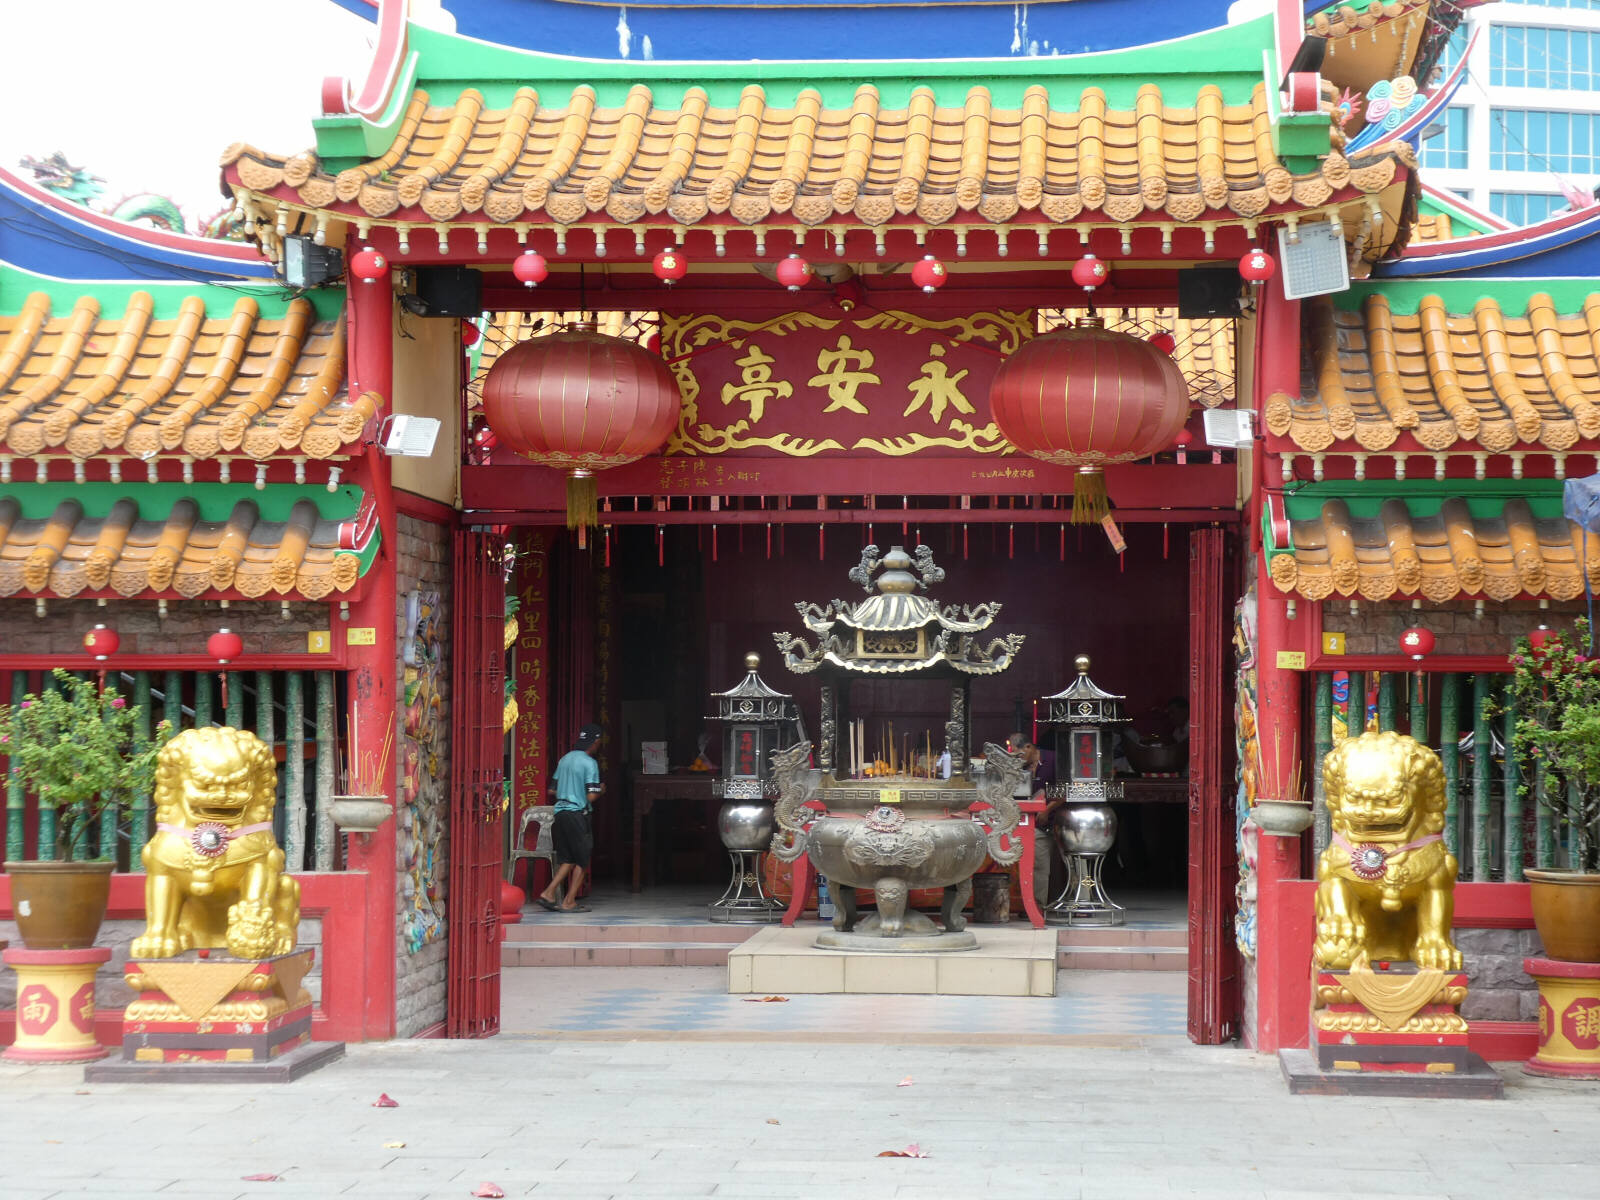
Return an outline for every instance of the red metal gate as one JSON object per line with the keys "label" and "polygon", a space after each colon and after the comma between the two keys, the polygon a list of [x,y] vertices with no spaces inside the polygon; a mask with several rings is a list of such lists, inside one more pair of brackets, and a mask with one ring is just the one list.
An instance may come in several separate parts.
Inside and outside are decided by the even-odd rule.
{"label": "red metal gate", "polygon": [[1239,1016],[1238,958],[1232,930],[1237,872],[1235,848],[1231,689],[1226,684],[1227,648],[1230,642],[1225,563],[1225,530],[1205,527],[1190,534],[1190,714],[1188,924],[1188,1033],[1193,1042],[1211,1045],[1237,1037]]}
{"label": "red metal gate", "polygon": [[482,530],[459,530],[454,553],[452,688],[452,792],[448,918],[449,933],[448,1036],[466,1038],[489,1037],[499,1031],[499,888],[501,879],[504,766],[503,708],[504,702],[504,539]]}

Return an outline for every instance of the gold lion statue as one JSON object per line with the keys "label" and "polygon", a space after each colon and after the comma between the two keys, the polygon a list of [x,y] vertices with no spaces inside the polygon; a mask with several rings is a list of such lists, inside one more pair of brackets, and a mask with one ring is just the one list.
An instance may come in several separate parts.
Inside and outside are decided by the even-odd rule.
{"label": "gold lion statue", "polygon": [[1325,757],[1323,768],[1326,802],[1333,830],[1331,843],[1319,858],[1314,962],[1325,969],[1360,968],[1377,961],[1410,961],[1425,969],[1460,971],[1463,957],[1450,938],[1458,863],[1441,840],[1446,802],[1443,770],[1437,754],[1407,735],[1369,732],[1344,741]]}
{"label": "gold lion statue", "polygon": [[131,958],[167,958],[192,948],[224,947],[236,958],[264,958],[290,953],[296,944],[300,899],[299,883],[284,872],[285,858],[273,835],[271,821],[277,793],[274,751],[252,733],[228,726],[191,729],[173,738],[158,755],[155,780],[156,832],[141,852],[146,874],[146,931],[130,945]]}

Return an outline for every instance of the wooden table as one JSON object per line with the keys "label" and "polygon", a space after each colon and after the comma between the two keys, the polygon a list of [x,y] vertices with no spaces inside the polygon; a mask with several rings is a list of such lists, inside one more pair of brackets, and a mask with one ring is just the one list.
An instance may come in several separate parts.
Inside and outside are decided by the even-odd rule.
{"label": "wooden table", "polygon": [[710,772],[650,775],[635,772],[630,775],[631,809],[631,891],[636,893],[642,890],[643,821],[654,809],[657,802],[706,804],[715,799],[713,788],[714,777]]}

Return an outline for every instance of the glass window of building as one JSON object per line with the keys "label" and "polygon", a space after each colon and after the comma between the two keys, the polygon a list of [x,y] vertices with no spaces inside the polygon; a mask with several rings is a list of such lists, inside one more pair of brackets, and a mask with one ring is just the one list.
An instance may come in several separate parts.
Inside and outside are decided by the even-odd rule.
{"label": "glass window of building", "polygon": [[1545,219],[1568,206],[1565,198],[1558,194],[1536,193],[1490,192],[1490,206],[1492,212],[1514,225],[1519,226],[1534,224]]}
{"label": "glass window of building", "polygon": [[1466,169],[1469,165],[1469,151],[1468,138],[1470,110],[1458,107],[1450,107],[1444,112],[1440,124],[1442,128],[1422,142],[1421,163],[1423,167]]}
{"label": "glass window of building", "polygon": [[1490,85],[1586,91],[1600,90],[1600,32],[1505,25],[1497,25],[1491,28]]}
{"label": "glass window of building", "polygon": [[1600,157],[1596,153],[1597,114],[1495,108],[1491,110],[1490,170],[1541,171],[1565,175],[1600,172]]}

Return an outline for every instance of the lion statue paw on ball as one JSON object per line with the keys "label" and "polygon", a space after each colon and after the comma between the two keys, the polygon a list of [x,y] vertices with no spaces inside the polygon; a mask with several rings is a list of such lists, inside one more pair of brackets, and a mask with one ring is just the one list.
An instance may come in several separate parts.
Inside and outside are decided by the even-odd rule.
{"label": "lion statue paw on ball", "polygon": [[1415,962],[1421,969],[1461,970],[1462,955],[1452,942],[1453,892],[1459,863],[1444,845],[1445,781],[1440,759],[1432,750],[1404,734],[1368,732],[1340,743],[1324,760],[1323,777],[1332,830],[1331,843],[1319,859],[1315,903],[1316,931],[1313,956],[1319,968],[1343,969],[1386,960]]}
{"label": "lion statue paw on ball", "polygon": [[242,960],[288,954],[296,945],[300,898],[299,883],[284,872],[285,858],[274,837],[271,822],[277,792],[274,751],[252,733],[228,726],[191,729],[173,738],[158,756],[155,785],[156,831],[141,853],[146,873],[146,931],[129,947],[132,959],[169,957],[194,948],[223,948]]}

